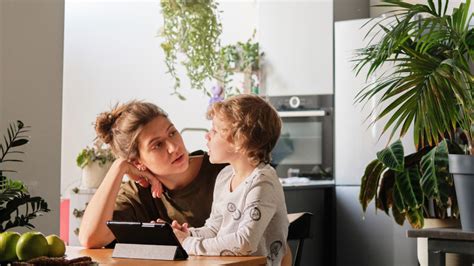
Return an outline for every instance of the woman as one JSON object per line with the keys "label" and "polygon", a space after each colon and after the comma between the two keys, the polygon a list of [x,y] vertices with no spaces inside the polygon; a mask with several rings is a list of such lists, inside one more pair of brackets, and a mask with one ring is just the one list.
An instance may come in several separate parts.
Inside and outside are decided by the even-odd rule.
{"label": "woman", "polygon": [[[148,222],[162,219],[169,222],[176,220],[181,223],[187,222],[192,226],[202,226],[209,216],[212,203],[213,188],[217,174],[226,165],[210,164],[207,154],[199,152],[188,155],[181,136],[162,109],[153,104],[135,101],[114,107],[110,112],[101,113],[96,119],[96,132],[99,138],[110,146],[117,158],[89,203],[84,214],[80,228],[79,239],[82,245],[88,248],[99,248],[107,245],[114,240],[114,236],[105,224],[107,220],[135,221]],[[127,175],[133,180],[122,184],[123,175]],[[153,185],[151,190],[149,183]]]}

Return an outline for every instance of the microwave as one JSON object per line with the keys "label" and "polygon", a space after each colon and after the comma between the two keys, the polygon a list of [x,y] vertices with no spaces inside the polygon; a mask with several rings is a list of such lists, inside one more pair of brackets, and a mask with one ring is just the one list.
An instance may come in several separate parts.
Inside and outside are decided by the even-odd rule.
{"label": "microwave", "polygon": [[282,121],[282,127],[281,134],[272,152],[272,159],[271,164],[276,170],[279,177],[306,177],[313,180],[322,180],[333,179],[333,167],[334,131],[333,127],[334,123],[333,108],[333,95],[296,95],[294,96],[286,96],[268,97],[269,102],[275,107]]}

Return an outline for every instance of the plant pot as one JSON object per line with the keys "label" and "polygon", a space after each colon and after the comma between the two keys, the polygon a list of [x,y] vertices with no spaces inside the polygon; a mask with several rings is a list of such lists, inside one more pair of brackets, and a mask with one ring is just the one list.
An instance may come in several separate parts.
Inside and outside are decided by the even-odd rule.
{"label": "plant pot", "polygon": [[[460,221],[457,219],[438,219],[424,218],[424,229],[429,228],[460,228]],[[417,255],[420,266],[428,266],[428,247],[427,238],[417,238]],[[459,254],[447,253],[446,256],[446,266],[471,266],[470,260],[470,256],[466,255]]]}
{"label": "plant pot", "polygon": [[105,176],[107,172],[112,164],[112,162],[108,162],[104,165],[100,165],[97,161],[90,163],[85,166],[82,171],[81,187],[86,188],[98,188]]}
{"label": "plant pot", "polygon": [[457,198],[461,221],[461,226],[464,231],[474,231],[474,156],[466,155],[453,155],[449,154],[449,170],[451,174],[453,174]]}

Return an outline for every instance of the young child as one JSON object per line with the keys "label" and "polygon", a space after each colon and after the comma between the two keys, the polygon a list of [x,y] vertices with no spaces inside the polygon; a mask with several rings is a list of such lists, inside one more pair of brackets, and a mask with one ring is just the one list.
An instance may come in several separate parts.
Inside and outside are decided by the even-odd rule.
{"label": "young child", "polygon": [[212,128],[206,136],[208,143],[210,163],[227,163],[231,164],[220,172],[216,180],[213,198],[212,211],[204,226],[199,228],[187,228],[186,224],[181,225],[174,221],[172,225],[177,236],[186,251],[191,255],[245,256],[245,255],[266,256],[268,265],[280,265],[287,248],[288,221],[287,212],[283,190],[275,171],[269,164],[270,160],[270,153],[279,138],[281,127],[281,121],[275,109],[263,99],[254,95],[240,95],[213,104],[208,111],[208,118],[212,120]]}

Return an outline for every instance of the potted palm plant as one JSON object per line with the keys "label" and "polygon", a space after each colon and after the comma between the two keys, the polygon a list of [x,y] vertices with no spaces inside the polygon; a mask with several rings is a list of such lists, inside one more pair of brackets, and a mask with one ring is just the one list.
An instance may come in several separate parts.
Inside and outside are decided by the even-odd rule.
{"label": "potted palm plant", "polygon": [[[406,220],[415,228],[423,228],[427,218],[439,218],[446,221],[447,218],[472,217],[468,212],[473,210],[462,207],[459,215],[458,204],[462,205],[462,200],[457,200],[456,193],[460,191],[459,187],[455,190],[453,178],[449,171],[450,164],[447,154],[467,154],[471,171],[473,163],[473,96],[474,85],[473,74],[470,68],[474,54],[474,31],[471,25],[472,13],[468,10],[472,0],[465,1],[448,13],[449,1],[440,1],[426,0],[426,4],[412,4],[398,0],[383,0],[380,6],[391,7],[393,11],[385,14],[386,19],[392,22],[377,23],[370,31],[383,35],[378,43],[373,43],[357,52],[355,71],[358,75],[363,68],[368,67],[368,78],[385,64],[391,64],[393,72],[379,77],[375,82],[363,88],[356,97],[356,102],[362,103],[379,98],[378,103],[383,107],[376,120],[387,118],[383,133],[390,133],[390,140],[397,134],[402,138],[412,126],[416,152],[405,156],[401,142],[397,141],[378,153],[376,159],[369,163],[362,178],[359,200],[364,211],[374,198],[377,208],[392,216],[400,226]],[[472,187],[467,194],[472,199]]]}
{"label": "potted palm plant", "polygon": [[[380,24],[380,30],[384,35],[380,42],[368,46],[358,51],[356,68],[357,74],[365,66],[369,66],[369,76],[385,63],[391,63],[394,67],[395,71],[389,75],[379,77],[375,83],[363,88],[357,96],[357,102],[365,102],[380,94],[380,104],[388,104],[376,118],[390,117],[382,132],[391,131],[391,138],[398,132],[402,138],[413,125],[414,141],[418,152],[405,156],[401,144],[397,142],[377,154],[377,159],[371,162],[366,169],[362,181],[360,200],[364,211],[371,199],[376,198],[377,207],[387,212],[391,209],[396,221],[401,224],[406,218],[414,228],[421,228],[425,217],[430,217],[432,212],[444,219],[447,210],[451,207],[451,213],[456,216],[456,201],[452,178],[447,171],[448,167],[448,153],[460,154],[472,152],[473,131],[471,127],[473,123],[473,76],[469,66],[474,54],[474,31],[469,25],[472,16],[469,12],[470,0],[454,9],[451,15],[446,14],[448,1],[440,2],[439,7],[431,0],[427,0],[427,4],[412,4],[396,0],[384,0],[386,6],[398,7],[399,11],[388,16],[396,16],[394,22],[384,26]],[[426,205],[434,202],[435,209]]]}

